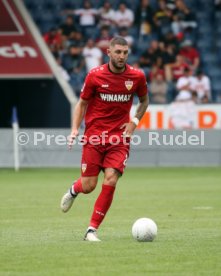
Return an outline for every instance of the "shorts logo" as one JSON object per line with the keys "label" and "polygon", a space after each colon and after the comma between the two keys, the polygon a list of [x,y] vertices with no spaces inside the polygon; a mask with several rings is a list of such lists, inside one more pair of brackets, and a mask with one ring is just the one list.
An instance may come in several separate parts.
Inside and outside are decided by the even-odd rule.
{"label": "shorts logo", "polygon": [[131,89],[133,86],[133,81],[127,80],[129,81],[125,81],[125,85],[128,90],[132,90]]}
{"label": "shorts logo", "polygon": [[82,166],[82,172],[84,173],[85,172],[87,168],[87,164],[83,163]]}

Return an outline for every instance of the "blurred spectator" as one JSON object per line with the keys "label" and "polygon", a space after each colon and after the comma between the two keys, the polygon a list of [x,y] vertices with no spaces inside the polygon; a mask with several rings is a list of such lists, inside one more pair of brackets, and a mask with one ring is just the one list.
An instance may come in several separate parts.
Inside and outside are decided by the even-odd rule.
{"label": "blurred spectator", "polygon": [[168,87],[167,83],[164,78],[163,75],[158,73],[158,74],[155,75],[151,82],[150,87],[151,99],[151,103],[162,104],[168,103],[167,102],[167,91]]}
{"label": "blurred spectator", "polygon": [[178,14],[174,14],[176,15],[173,15],[173,20],[171,24],[171,28],[173,33],[177,38],[179,40],[183,39],[184,35],[184,28],[181,20]]}
{"label": "blurred spectator", "polygon": [[188,68],[185,68],[184,71],[184,75],[178,79],[176,85],[176,89],[179,91],[183,90],[187,90],[191,92],[193,89],[192,90],[193,79],[192,70]]}
{"label": "blurred spectator", "polygon": [[174,63],[176,58],[176,52],[175,48],[173,44],[169,44],[168,46],[165,46],[165,49],[163,57],[164,65],[166,65]]}
{"label": "blurred spectator", "polygon": [[176,82],[178,79],[184,75],[184,71],[189,68],[189,65],[185,62],[184,57],[179,54],[178,54],[174,63],[168,64],[165,69],[166,71],[166,78],[168,81],[172,81],[171,80]]}
{"label": "blurred spectator", "polygon": [[157,25],[159,29],[160,27],[161,33],[161,34],[165,34],[170,31],[171,27],[171,25],[173,14],[171,10],[166,5],[166,1],[164,0],[159,0],[158,5],[159,3],[159,9],[155,12],[154,17],[154,23],[156,27]]}
{"label": "blurred spectator", "polygon": [[159,6],[157,10],[154,15],[154,17],[160,20],[162,20],[167,17],[167,13],[166,8],[167,10],[166,1],[164,0],[159,0],[158,2],[158,6]]}
{"label": "blurred spectator", "polygon": [[73,18],[71,15],[68,15],[66,18],[66,19],[64,23],[60,25],[59,29],[61,30],[62,35],[67,36],[65,37],[69,37],[71,33],[72,33],[77,31],[77,27],[76,29]]}
{"label": "blurred spectator", "polygon": [[125,3],[120,3],[119,6],[118,10],[115,13],[115,23],[117,27],[131,27],[134,21],[134,12],[130,9],[127,7]]}
{"label": "blurred spectator", "polygon": [[205,95],[201,98],[201,102],[199,103],[206,104],[209,102],[209,99],[207,95]]}
{"label": "blurred spectator", "polygon": [[146,51],[141,54],[139,61],[141,67],[143,68],[147,67],[149,68],[156,62],[157,58],[158,57],[162,54],[159,47],[159,42],[156,40],[152,40],[150,45],[151,46],[147,48]]}
{"label": "blurred spectator", "polygon": [[71,13],[79,17],[79,25],[82,27],[94,27],[96,23],[96,20],[98,12],[97,9],[92,8],[91,2],[87,0],[85,0],[83,4],[83,8],[72,10],[68,10],[63,12],[69,14]]}
{"label": "blurred spectator", "polygon": [[140,5],[139,4],[135,13],[135,25],[139,28],[139,32],[141,36],[147,35],[152,32],[153,18],[153,10],[150,4],[149,0],[141,0],[141,4]]}
{"label": "blurred spectator", "polygon": [[158,46],[159,44],[159,57],[163,58],[162,59],[163,65],[167,65],[166,64],[174,62],[176,53],[175,54],[174,48],[175,47],[171,44],[167,46],[166,45],[164,41],[162,40],[160,40]]}
{"label": "blurred spectator", "polygon": [[51,28],[48,32],[44,34],[43,39],[44,37],[44,40],[48,46],[50,48],[57,49],[55,50],[60,50],[62,47],[62,38],[60,32],[55,28]]}
{"label": "blurred spectator", "polygon": [[[196,71],[199,66],[200,60],[198,51],[192,44],[191,40],[185,39],[188,29],[195,28],[196,24],[195,15],[186,5],[184,0],[157,0],[158,7],[157,10],[152,0],[140,0],[138,5],[132,2],[116,1],[96,0],[96,2],[104,4],[97,9],[92,7],[91,1],[85,0],[82,8],[66,11],[63,13],[72,14],[67,16],[64,23],[60,25],[58,30],[53,29],[44,36],[44,38],[53,53],[59,53],[62,57],[62,63],[71,75],[71,79],[74,83],[81,79],[79,75],[83,76],[85,67],[87,71],[101,64],[102,56],[105,63],[106,59],[106,52],[113,34],[122,36],[126,39],[134,54],[130,61],[143,70],[145,74],[153,83],[155,88],[160,86],[165,87],[163,82],[167,81],[167,93],[165,93],[167,100],[176,93],[175,86],[177,82],[179,90],[190,89],[198,94],[198,91],[195,87],[190,86],[185,83],[192,73]],[[206,94],[197,100],[201,102],[211,99],[210,92]],[[134,11],[129,8],[129,3],[134,4],[136,15],[134,18]],[[136,48],[136,38],[140,38],[141,44]],[[113,10],[111,3],[119,6],[117,11]],[[199,78],[196,76],[198,82],[202,81],[203,77]],[[158,102],[165,100],[156,98]],[[79,24],[74,22],[79,18]],[[95,45],[93,40],[87,38],[95,38]],[[99,28],[96,29],[97,23],[99,23]],[[142,52],[145,47],[146,44],[146,50]],[[220,0],[215,1],[219,4]],[[190,67],[191,71],[186,70]],[[202,90],[199,94],[203,95]]]}
{"label": "blurred spectator", "polygon": [[210,81],[209,77],[205,75],[203,71],[200,69],[198,69],[195,76],[192,78],[192,82],[191,87],[192,85],[192,90],[196,92],[197,94],[199,104],[200,103],[208,103],[211,98],[211,88]]}
{"label": "blurred spectator", "polygon": [[169,9],[174,10],[176,7],[176,3],[175,5],[176,1],[177,0],[166,0],[166,5]]}
{"label": "blurred spectator", "polygon": [[128,47],[129,45],[130,49],[132,49],[134,41],[134,39],[132,35],[130,35],[129,36],[128,29],[127,27],[123,27],[119,29],[119,33],[116,35],[122,36],[128,43]]}
{"label": "blurred spectator", "polygon": [[196,105],[197,104],[199,103],[198,96],[196,91],[192,91],[192,99]]}
{"label": "blurred spectator", "polygon": [[105,1],[103,5],[98,11],[99,19],[99,23],[100,27],[105,26],[109,26],[114,25],[115,12],[112,8],[110,3],[107,1]]}
{"label": "blurred spectator", "polygon": [[149,74],[149,80],[151,81],[158,75],[162,75],[163,78],[165,78],[164,66],[163,65],[163,60],[161,56],[159,56],[156,58],[156,62],[153,63],[151,69],[151,70]]}
{"label": "blurred spectator", "polygon": [[161,41],[163,41],[164,42],[166,47],[169,45],[173,45],[175,53],[176,52],[178,52],[179,43],[177,38],[175,36],[171,30],[170,31],[166,33],[162,38],[161,36]]}
{"label": "blurred spectator", "polygon": [[193,100],[190,92],[185,90],[181,90],[183,91],[180,91],[176,98],[174,102],[172,102],[168,109],[169,113],[170,120],[173,128],[178,129],[191,129],[195,127],[196,121],[196,106]]}
{"label": "blurred spectator", "polygon": [[86,46],[84,48],[82,53],[85,59],[87,72],[88,72],[92,69],[100,65],[101,65],[102,61],[102,52],[99,48],[95,46],[95,43],[93,39],[89,39],[87,42]]}
{"label": "blurred spectator", "polygon": [[215,9],[217,10],[221,10],[221,0],[214,0]]}
{"label": "blurred spectator", "polygon": [[184,57],[187,64],[191,67],[193,71],[196,71],[200,63],[199,53],[195,47],[193,47],[191,40],[186,40],[181,43],[181,50],[180,48],[179,54],[183,56]]}
{"label": "blurred spectator", "polygon": [[71,33],[69,41],[69,44],[72,45],[72,44],[76,45],[81,48],[83,48],[85,45],[85,39],[82,33],[83,32],[78,31],[74,33]]}
{"label": "blurred spectator", "polygon": [[85,60],[82,54],[82,48],[77,45],[72,44],[69,48],[67,53],[63,55],[62,62],[63,67],[67,70],[70,75],[71,78],[70,83],[74,89],[75,92],[78,97],[80,95],[80,91],[83,84],[86,72],[85,69]]}
{"label": "blurred spectator", "polygon": [[144,72],[142,68],[141,69],[140,65],[138,61],[134,62],[132,64],[133,67],[140,70]]}
{"label": "blurred spectator", "polygon": [[96,46],[101,49],[101,50],[106,56],[107,52],[107,48],[109,47],[109,43],[112,38],[112,35],[110,34],[110,30],[108,26],[103,26],[100,31],[100,35],[96,40]]}
{"label": "blurred spectator", "polygon": [[183,0],[176,0],[175,5],[176,3],[176,7],[174,11],[174,14],[178,15],[182,23],[183,28],[185,29],[189,29],[196,28],[197,26],[197,24],[194,13],[188,8]]}
{"label": "blurred spectator", "polygon": [[85,60],[83,56],[82,57],[81,48],[77,45],[71,45],[67,54],[64,55],[63,58],[62,64],[66,70],[70,73],[76,73],[76,74],[84,70],[85,68]]}
{"label": "blurred spectator", "polygon": [[152,50],[151,48],[147,48],[145,52],[142,53],[139,59],[139,64],[141,68],[146,69],[144,68],[148,68],[150,69],[153,63],[152,58]]}

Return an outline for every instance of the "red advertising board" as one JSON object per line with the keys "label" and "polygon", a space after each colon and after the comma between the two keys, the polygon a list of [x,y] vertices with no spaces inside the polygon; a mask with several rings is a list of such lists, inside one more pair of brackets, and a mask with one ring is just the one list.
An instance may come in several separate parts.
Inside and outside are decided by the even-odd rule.
{"label": "red advertising board", "polygon": [[45,78],[52,77],[52,73],[50,68],[45,59],[35,39],[29,29],[18,8],[13,0],[0,0],[0,78]]}

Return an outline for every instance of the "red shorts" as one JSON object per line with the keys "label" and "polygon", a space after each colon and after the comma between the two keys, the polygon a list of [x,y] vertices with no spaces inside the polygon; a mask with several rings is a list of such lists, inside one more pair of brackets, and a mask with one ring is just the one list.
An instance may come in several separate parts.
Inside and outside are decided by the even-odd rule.
{"label": "red shorts", "polygon": [[112,168],[117,169],[122,175],[125,167],[126,167],[126,163],[129,156],[129,151],[130,145],[126,145],[122,144],[114,145],[109,144],[105,145],[92,145],[89,143],[83,146],[83,148],[81,166],[81,175],[84,176],[98,176],[101,170],[105,169],[106,168]]}

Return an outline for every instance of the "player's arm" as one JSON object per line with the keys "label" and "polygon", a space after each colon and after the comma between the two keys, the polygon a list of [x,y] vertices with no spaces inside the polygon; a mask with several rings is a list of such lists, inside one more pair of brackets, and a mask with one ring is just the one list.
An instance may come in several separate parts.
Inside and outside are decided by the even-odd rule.
{"label": "player's arm", "polygon": [[86,110],[88,103],[88,101],[81,98],[80,98],[78,102],[75,107],[73,118],[72,128],[71,133],[69,137],[69,148],[71,148],[74,140],[79,134],[79,132],[78,130],[83,120]]}
{"label": "player's arm", "polygon": [[139,98],[139,104],[136,111],[135,118],[136,118],[140,121],[145,113],[147,108],[149,104],[149,98],[147,94]]}
{"label": "player's arm", "polygon": [[134,117],[130,122],[123,125],[122,128],[125,128],[124,133],[125,136],[129,136],[130,137],[133,133],[137,126],[139,122],[142,118],[144,114],[145,113],[149,103],[149,98],[147,94],[146,95],[139,97],[139,104],[137,108],[136,113]]}
{"label": "player's arm", "polygon": [[73,118],[72,129],[71,134],[69,138],[69,147],[70,149],[72,145],[74,140],[79,133],[78,130],[84,117],[88,104],[90,100],[94,95],[95,88],[94,83],[94,78],[92,73],[89,73],[86,77],[84,84],[81,90],[81,93],[80,98],[78,102],[75,107]]}

